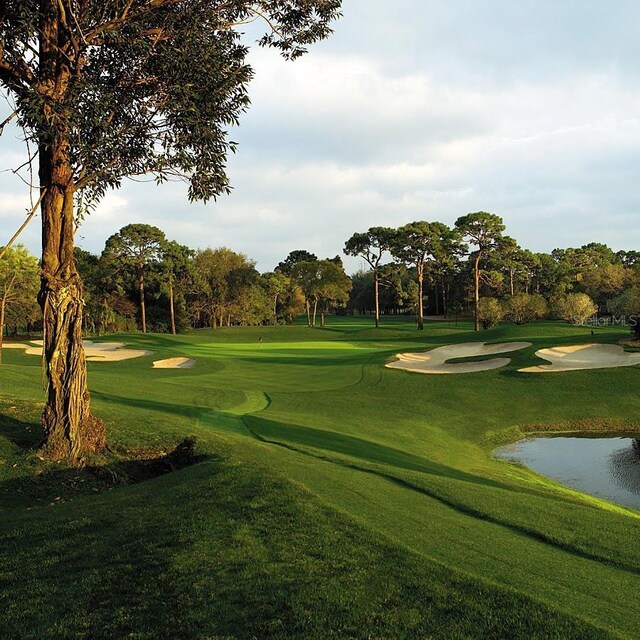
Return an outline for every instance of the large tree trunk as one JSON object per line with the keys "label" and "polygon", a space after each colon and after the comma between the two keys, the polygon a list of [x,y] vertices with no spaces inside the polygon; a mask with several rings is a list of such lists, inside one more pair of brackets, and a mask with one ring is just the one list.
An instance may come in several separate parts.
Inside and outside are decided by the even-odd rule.
{"label": "large tree trunk", "polygon": [[308,299],[305,300],[305,301],[308,326],[311,327],[310,305],[310,303]]}
{"label": "large tree trunk", "polygon": [[175,315],[174,308],[174,298],[173,283],[173,279],[171,274],[169,280],[170,314],[171,326],[172,334],[176,335]]}
{"label": "large tree trunk", "polygon": [[316,325],[316,320],[317,310],[318,300],[316,299],[315,298],[314,302],[312,320],[312,326],[315,327]]}
{"label": "large tree trunk", "polygon": [[474,260],[474,328],[476,332],[480,330],[479,315],[479,271],[480,253],[479,251]]}
{"label": "large tree trunk", "polygon": [[512,266],[511,265],[509,269],[510,279],[510,294],[512,298],[514,295],[514,270]]}
{"label": "large tree trunk", "polygon": [[374,281],[375,303],[375,325],[377,329],[380,325],[379,298],[379,274],[376,268],[374,271]]}
{"label": "large tree trunk", "polygon": [[146,311],[145,306],[144,283],[144,278],[143,267],[139,265],[138,270],[139,298],[140,300],[142,332],[146,334]]}
{"label": "large tree trunk", "polygon": [[48,387],[48,396],[42,419],[45,437],[43,449],[49,458],[77,461],[87,454],[101,450],[105,443],[104,423],[90,414],[90,398],[86,380],[86,365],[81,333],[82,327],[83,294],[82,285],[74,260],[74,188],[72,174],[68,160],[68,146],[63,138],[39,145],[39,173],[41,185],[46,191],[41,204],[42,230],[42,249],[41,289],[38,297],[43,316],[44,364]]}

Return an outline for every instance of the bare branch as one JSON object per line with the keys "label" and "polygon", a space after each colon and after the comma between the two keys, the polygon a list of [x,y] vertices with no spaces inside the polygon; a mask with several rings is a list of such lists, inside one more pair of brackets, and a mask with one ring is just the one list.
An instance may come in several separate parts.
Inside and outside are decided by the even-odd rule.
{"label": "bare branch", "polygon": [[17,114],[17,111],[13,111],[13,113],[8,116],[0,125],[0,136],[3,133],[5,126],[15,118]]}
{"label": "bare branch", "polygon": [[0,252],[0,260],[8,250],[14,243],[35,215],[46,192],[46,188],[42,188],[39,199],[29,212],[25,220],[9,241],[5,246]]}

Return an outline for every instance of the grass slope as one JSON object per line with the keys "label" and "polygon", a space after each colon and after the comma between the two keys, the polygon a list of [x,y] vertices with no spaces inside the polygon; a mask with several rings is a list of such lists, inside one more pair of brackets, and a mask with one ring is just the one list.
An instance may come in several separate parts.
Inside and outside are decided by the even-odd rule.
{"label": "grass slope", "polygon": [[[414,638],[638,638],[640,552],[638,514],[570,490],[521,467],[490,457],[495,444],[517,436],[527,425],[549,426],[638,424],[640,367],[531,376],[516,370],[539,362],[533,352],[548,345],[617,341],[626,334],[615,329],[591,331],[557,323],[500,327],[477,337],[468,324],[430,323],[422,334],[405,321],[389,321],[378,331],[367,320],[333,319],[325,330],[297,326],[199,331],[183,336],[129,335],[110,337],[154,352],[151,356],[115,363],[89,363],[94,412],[107,421],[113,454],[94,463],[112,466],[98,473],[45,464],[35,454],[41,397],[39,359],[10,349],[0,370],[0,623],[6,638]],[[504,369],[457,376],[427,376],[383,368],[394,353],[474,340],[529,340],[534,346],[511,354],[512,364]],[[135,485],[117,486],[117,461],[133,449],[155,455],[193,434],[204,463]],[[150,362],[175,355],[196,358],[194,369],[153,370]]]}

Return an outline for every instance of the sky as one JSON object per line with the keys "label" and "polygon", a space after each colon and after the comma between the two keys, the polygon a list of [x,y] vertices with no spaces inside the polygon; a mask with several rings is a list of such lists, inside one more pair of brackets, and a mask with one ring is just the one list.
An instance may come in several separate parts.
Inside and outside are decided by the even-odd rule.
{"label": "sky", "polygon": [[[503,217],[509,234],[534,252],[601,241],[617,249],[640,249],[640,40],[637,36],[640,8],[638,0],[518,0],[343,0],[343,14],[329,39],[312,46],[306,57],[290,63],[273,51],[252,47],[249,59],[256,73],[249,90],[252,105],[230,137],[240,145],[227,166],[234,192],[206,205],[188,203],[185,185],[125,182],[120,190],[109,193],[78,231],[77,244],[99,254],[106,239],[127,223],[142,222],[160,227],[168,237],[195,248],[226,246],[254,258],[260,271],[270,270],[293,249],[306,249],[326,258],[340,254],[347,238],[372,226],[398,226],[418,219],[451,223],[468,212],[487,211]],[[0,174],[0,245],[14,233],[28,207],[28,189],[7,171]],[[0,139],[0,169],[20,165],[22,151],[14,131],[7,129]],[[35,220],[20,239],[36,254],[40,251],[39,220]],[[344,258],[349,272],[360,267],[358,259]]]}

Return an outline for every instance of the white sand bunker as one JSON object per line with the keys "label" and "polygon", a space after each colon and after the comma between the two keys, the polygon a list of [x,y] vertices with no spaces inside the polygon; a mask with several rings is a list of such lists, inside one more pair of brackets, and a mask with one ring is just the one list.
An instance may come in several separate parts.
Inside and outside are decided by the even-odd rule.
{"label": "white sand bunker", "polygon": [[483,356],[511,352],[531,346],[530,342],[517,342],[490,344],[479,342],[471,342],[440,347],[427,352],[419,353],[403,353],[396,355],[398,359],[385,365],[390,368],[397,368],[421,373],[434,374],[446,374],[469,373],[489,370],[502,367],[510,363],[510,358],[495,358],[476,362],[454,363],[446,363],[451,359]]}
{"label": "white sand bunker", "polygon": [[[89,340],[84,340],[83,343],[86,359],[90,361],[109,361],[109,362],[126,360],[151,354],[153,352],[144,350],[124,348],[124,343],[116,342],[111,342],[95,343]],[[26,355],[36,355],[40,356],[42,353],[43,340],[34,340],[28,344],[22,343],[7,343],[3,345],[6,348],[18,348],[25,349]]]}
{"label": "white sand bunker", "polygon": [[640,353],[626,353],[621,346],[606,344],[586,344],[584,345],[561,346],[544,349],[536,351],[535,355],[543,359],[551,362],[551,364],[539,365],[518,370],[524,372],[538,373],[592,369],[625,367],[640,364]]}
{"label": "white sand bunker", "polygon": [[169,359],[158,360],[153,362],[153,368],[192,368],[195,364],[195,360],[190,358],[182,357],[167,358]]}

